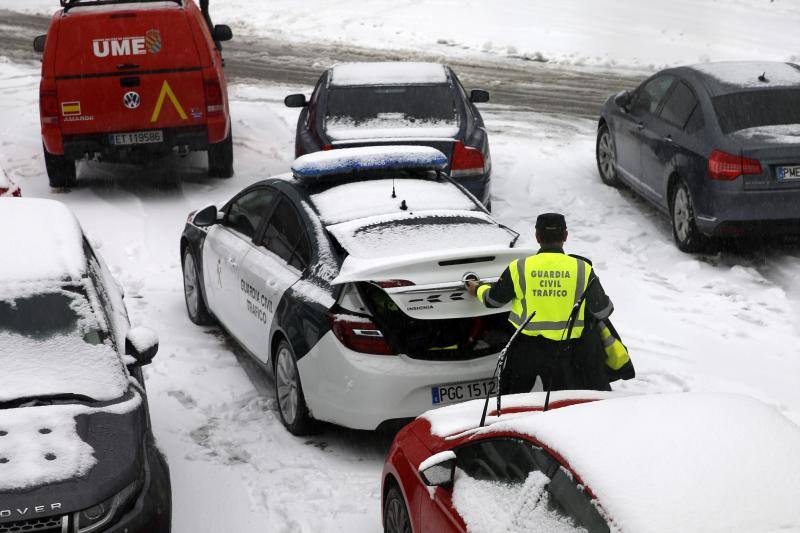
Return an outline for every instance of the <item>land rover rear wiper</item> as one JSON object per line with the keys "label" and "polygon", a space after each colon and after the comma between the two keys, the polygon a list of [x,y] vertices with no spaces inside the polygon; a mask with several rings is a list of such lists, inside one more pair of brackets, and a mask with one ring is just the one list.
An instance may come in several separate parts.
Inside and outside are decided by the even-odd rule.
{"label": "land rover rear wiper", "polygon": [[29,407],[58,404],[79,403],[95,403],[94,399],[84,395],[68,393],[66,394],[60,394],[37,396],[18,398],[0,402],[0,410],[17,408],[22,407]]}

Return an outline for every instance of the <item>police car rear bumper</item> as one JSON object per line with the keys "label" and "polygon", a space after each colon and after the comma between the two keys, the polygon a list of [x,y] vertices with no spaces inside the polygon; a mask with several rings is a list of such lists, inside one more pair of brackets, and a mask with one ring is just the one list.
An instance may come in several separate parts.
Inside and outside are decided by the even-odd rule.
{"label": "police car rear bumper", "polygon": [[305,398],[314,418],[353,429],[374,430],[384,421],[415,417],[439,405],[433,404],[432,388],[443,385],[491,379],[497,360],[497,354],[467,361],[429,361],[412,359],[404,355],[388,356],[361,354],[345,347],[329,332],[297,363]]}
{"label": "police car rear bumper", "polygon": [[131,145],[114,145],[110,143],[110,133],[64,136],[64,154],[71,159],[79,159],[87,155],[99,154],[109,158],[114,158],[127,153],[147,153],[154,154],[170,152],[174,147],[186,147],[190,150],[206,150],[209,144],[207,127],[203,126],[194,126],[183,128],[163,128],[163,142]]}

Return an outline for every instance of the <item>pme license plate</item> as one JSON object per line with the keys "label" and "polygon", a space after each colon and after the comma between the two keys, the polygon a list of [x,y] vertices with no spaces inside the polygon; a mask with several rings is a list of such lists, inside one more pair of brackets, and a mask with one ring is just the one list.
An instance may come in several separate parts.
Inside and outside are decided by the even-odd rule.
{"label": "pme license plate", "polygon": [[441,405],[465,401],[475,399],[483,398],[496,392],[496,382],[493,380],[482,380],[471,382],[450,384],[435,386],[431,388],[432,398],[432,405]]}
{"label": "pme license plate", "polygon": [[142,144],[159,143],[163,142],[163,130],[152,130],[150,131],[118,133],[109,135],[109,142],[113,145],[131,145]]}
{"label": "pme license plate", "polygon": [[795,180],[800,180],[800,166],[781,166],[777,168],[778,180],[782,181]]}

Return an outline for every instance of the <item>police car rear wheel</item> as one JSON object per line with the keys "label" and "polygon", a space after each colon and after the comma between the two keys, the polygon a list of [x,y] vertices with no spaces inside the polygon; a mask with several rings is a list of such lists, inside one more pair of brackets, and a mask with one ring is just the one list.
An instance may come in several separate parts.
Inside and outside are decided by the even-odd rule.
{"label": "police car rear wheel", "polygon": [[280,417],[283,424],[293,435],[307,435],[313,431],[313,421],[310,416],[304,397],[294,354],[288,342],[282,339],[278,347],[274,371],[275,379],[276,400]]}
{"label": "police car rear wheel", "polygon": [[183,263],[183,276],[185,300],[188,316],[193,323],[200,325],[208,325],[213,322],[209,313],[205,305],[202,290],[194,256],[188,246],[184,252]]}

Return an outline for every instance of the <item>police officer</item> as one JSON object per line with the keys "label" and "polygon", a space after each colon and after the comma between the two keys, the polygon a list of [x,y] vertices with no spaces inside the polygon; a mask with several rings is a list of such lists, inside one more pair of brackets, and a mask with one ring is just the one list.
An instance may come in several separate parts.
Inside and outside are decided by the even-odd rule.
{"label": "police officer", "polygon": [[[575,345],[592,319],[596,322],[607,318],[613,310],[613,305],[605,293],[588,260],[564,253],[563,247],[568,235],[564,215],[546,212],[538,217],[536,223],[536,239],[541,248],[536,255],[512,261],[495,284],[469,282],[468,290],[489,308],[499,308],[511,301],[512,307],[508,321],[518,329],[534,310],[536,315],[522,330],[507,354],[506,362],[501,378],[501,392],[505,394],[531,391],[538,375],[546,389],[553,390],[601,387],[587,387],[579,369],[574,365],[573,356]],[[585,292],[586,296],[578,311],[572,330],[568,332],[568,321],[575,305]],[[599,372],[603,372],[602,362],[597,368]],[[608,385],[603,373],[601,381]]]}

